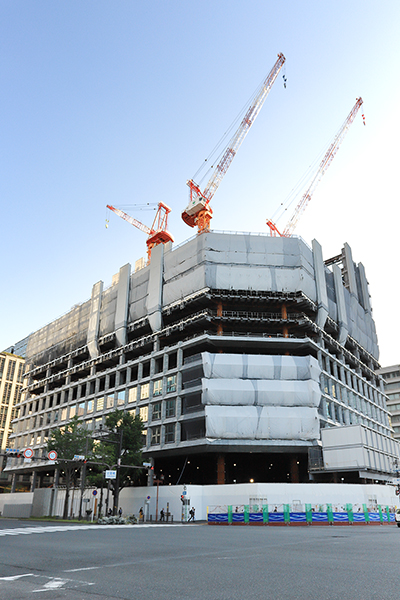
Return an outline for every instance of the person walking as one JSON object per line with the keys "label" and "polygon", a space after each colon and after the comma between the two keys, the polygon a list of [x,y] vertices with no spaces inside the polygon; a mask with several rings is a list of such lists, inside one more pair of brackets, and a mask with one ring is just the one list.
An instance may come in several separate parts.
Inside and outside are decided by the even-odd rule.
{"label": "person walking", "polygon": [[160,512],[160,522],[163,521],[164,523],[165,518],[165,514],[164,509],[163,507]]}
{"label": "person walking", "polygon": [[194,523],[195,517],[195,509],[193,506],[189,512],[190,516],[188,520],[188,522],[193,521]]}

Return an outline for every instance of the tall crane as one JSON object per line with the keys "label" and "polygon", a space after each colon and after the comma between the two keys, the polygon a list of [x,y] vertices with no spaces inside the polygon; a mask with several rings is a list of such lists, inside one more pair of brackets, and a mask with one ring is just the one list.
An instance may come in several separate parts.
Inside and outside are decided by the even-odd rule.
{"label": "tall crane", "polygon": [[210,222],[213,212],[210,206],[210,202],[251,126],[255,120],[279,73],[286,59],[282,53],[280,53],[276,62],[268,75],[255,99],[249,107],[236,132],[230,141],[203,192],[201,191],[199,186],[191,179],[186,182],[189,187],[189,204],[183,212],[182,217],[183,221],[191,227],[198,226],[198,234],[209,230],[210,226]]}
{"label": "tall crane", "polygon": [[[306,191],[298,203],[293,214],[282,233],[281,234],[272,220],[267,220],[266,222],[270,229],[270,236],[291,237],[297,223],[308,204],[320,181],[330,165],[338,150],[349,128],[356,116],[363,103],[361,96],[356,102],[332,143],[329,147],[316,173]],[[362,113],[363,124],[365,125],[365,115]]]}
{"label": "tall crane", "polygon": [[170,241],[173,242],[174,240],[173,236],[167,230],[168,215],[172,210],[162,202],[159,202],[157,211],[151,228],[145,225],[136,219],[132,217],[123,211],[108,204],[107,207],[117,215],[142,231],[148,235],[146,243],[147,245],[147,253],[148,263],[150,263],[151,256],[151,252],[154,246],[161,244],[164,244]]}

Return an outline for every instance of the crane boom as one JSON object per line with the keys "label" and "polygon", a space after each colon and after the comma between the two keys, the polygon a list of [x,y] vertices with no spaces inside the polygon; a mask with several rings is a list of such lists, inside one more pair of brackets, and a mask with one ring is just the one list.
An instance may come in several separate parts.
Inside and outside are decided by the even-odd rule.
{"label": "crane boom", "polygon": [[152,248],[157,245],[169,242],[173,242],[174,240],[173,236],[167,231],[168,215],[172,210],[167,205],[162,202],[159,202],[157,212],[151,228],[150,228],[121,210],[110,205],[106,207],[122,218],[148,235],[146,243],[147,244],[148,264],[150,261]]}
{"label": "crane boom", "polygon": [[107,205],[107,208],[114,212],[117,215],[145,233],[149,235],[151,233],[151,229],[139,221],[129,215],[123,211],[110,205]]}
{"label": "crane boom", "polygon": [[[297,224],[297,223],[307,206],[320,181],[333,160],[349,128],[356,116],[363,103],[361,96],[356,102],[332,143],[329,147],[323,159],[320,164],[316,173],[306,191],[298,203],[292,216],[281,234],[272,221],[267,220],[267,224],[270,228],[270,232],[274,237],[277,233],[282,237],[290,237]],[[364,126],[366,120],[362,114]]]}
{"label": "crane boom", "polygon": [[219,162],[206,186],[202,192],[199,187],[192,179],[187,181],[190,190],[189,195],[189,203],[182,215],[183,221],[191,227],[198,226],[198,233],[209,230],[209,224],[212,217],[212,210],[209,204],[220,184],[239,148],[259,113],[265,100],[269,93],[286,59],[284,55],[280,53],[274,65],[269,73],[256,97],[248,109],[237,130],[231,139]]}

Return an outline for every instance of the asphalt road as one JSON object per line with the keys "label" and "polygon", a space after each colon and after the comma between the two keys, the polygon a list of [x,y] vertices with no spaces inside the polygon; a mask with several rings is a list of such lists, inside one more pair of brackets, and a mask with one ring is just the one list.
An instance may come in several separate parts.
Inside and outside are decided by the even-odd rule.
{"label": "asphalt road", "polygon": [[203,524],[131,526],[88,526],[38,523],[1,519],[0,527],[0,600],[40,599],[95,600],[348,600],[398,600],[400,596],[399,560],[400,530],[394,526],[358,526],[315,527],[209,526]]}

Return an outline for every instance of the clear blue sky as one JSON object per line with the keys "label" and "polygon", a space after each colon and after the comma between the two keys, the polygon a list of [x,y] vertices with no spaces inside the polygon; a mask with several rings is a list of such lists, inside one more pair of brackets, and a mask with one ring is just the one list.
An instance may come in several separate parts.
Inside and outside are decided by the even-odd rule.
{"label": "clear blue sky", "polygon": [[[135,1],[43,1],[3,0],[0,4],[0,150],[1,246],[0,349],[9,346],[90,297],[92,284],[101,279],[107,286],[120,267],[145,255],[145,235],[106,210],[106,203],[121,205],[163,201],[172,207],[169,228],[178,244],[194,233],[179,218],[188,201],[186,182],[194,173],[273,65],[279,51],[286,55],[287,89],[279,77],[214,198],[213,229],[256,232],[267,230],[265,223],[341,126],[358,96],[363,96],[367,127],[358,116],[295,231],[309,244],[314,237],[322,244],[325,259],[339,253],[345,240],[352,246],[354,261],[364,263],[369,281],[383,365],[400,363],[398,305],[399,291],[399,209],[400,3],[350,0],[277,2],[269,0]],[[132,214],[151,225],[152,214],[145,212]],[[103,226],[108,215],[110,228]]]}

